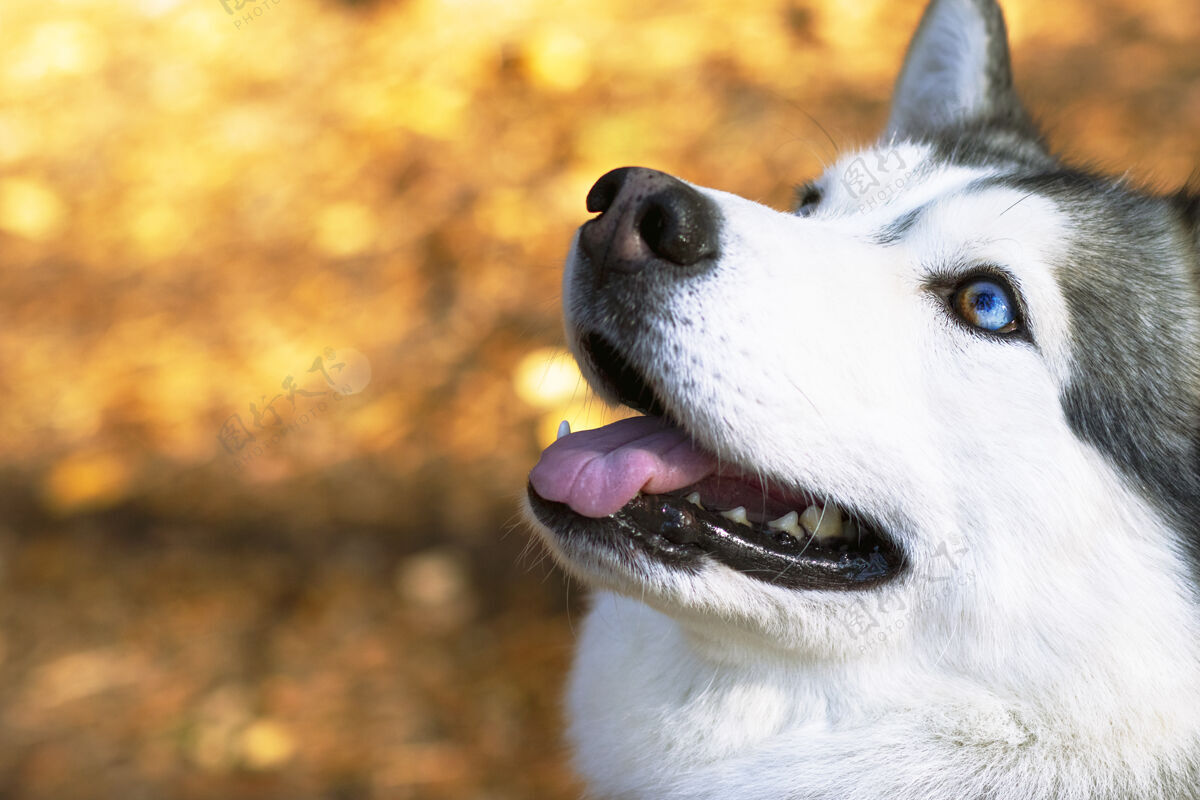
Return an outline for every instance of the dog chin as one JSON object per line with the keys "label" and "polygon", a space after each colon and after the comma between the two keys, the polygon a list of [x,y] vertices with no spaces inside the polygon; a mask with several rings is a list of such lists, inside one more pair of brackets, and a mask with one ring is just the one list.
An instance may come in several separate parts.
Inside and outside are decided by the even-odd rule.
{"label": "dog chin", "polygon": [[[895,645],[894,638],[866,639],[854,635],[848,624],[863,601],[862,591],[801,591],[751,576],[712,560],[682,565],[643,550],[641,532],[610,540],[606,530],[573,529],[560,523],[547,525],[546,503],[530,488],[523,504],[525,518],[565,572],[595,590],[623,595],[675,620],[686,634],[712,656],[722,660],[757,659],[771,653],[848,658]],[[886,581],[871,587],[872,603],[903,605],[908,586],[905,580]]]}

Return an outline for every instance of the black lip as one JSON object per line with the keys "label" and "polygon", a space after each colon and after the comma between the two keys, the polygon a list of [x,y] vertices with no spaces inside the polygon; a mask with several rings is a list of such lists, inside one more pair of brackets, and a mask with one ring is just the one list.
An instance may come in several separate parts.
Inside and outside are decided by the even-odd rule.
{"label": "black lip", "polygon": [[588,333],[581,338],[581,349],[598,377],[621,404],[648,415],[661,417],[666,415],[665,407],[655,390],[639,369],[629,362],[615,345],[603,336],[596,333]]}
{"label": "black lip", "polygon": [[695,573],[708,560],[714,560],[765,583],[796,590],[829,589],[841,590],[867,588],[888,581],[901,572],[905,563],[901,551],[885,537],[871,534],[855,546],[829,547],[812,540],[807,543],[776,540],[768,531],[731,522],[715,512],[705,511],[674,495],[640,495],[614,514],[600,519],[581,516],[564,504],[543,499],[530,485],[526,491],[535,516],[558,536],[568,553],[577,548],[598,547],[626,553],[631,547],[668,566]]}

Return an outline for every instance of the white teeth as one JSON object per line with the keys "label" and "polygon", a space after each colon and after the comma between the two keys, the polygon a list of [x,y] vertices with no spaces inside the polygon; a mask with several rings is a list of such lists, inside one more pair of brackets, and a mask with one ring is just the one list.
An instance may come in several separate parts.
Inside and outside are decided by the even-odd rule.
{"label": "white teeth", "polygon": [[562,420],[558,427],[556,439],[560,439],[571,433],[570,423],[566,420]]}
{"label": "white teeth", "polygon": [[730,520],[749,527],[750,523],[745,508],[740,506],[727,511],[721,512],[722,516]]}
{"label": "white teeth", "polygon": [[783,531],[793,536],[798,538],[803,535],[803,531],[798,524],[798,515],[796,511],[791,511],[781,517],[768,522],[767,527],[774,530]]}
{"label": "white teeth", "polygon": [[[852,519],[847,519],[839,507],[831,503],[822,508],[816,505],[810,505],[801,514],[793,510],[776,519],[766,522],[766,527],[772,530],[786,533],[796,538],[804,538],[806,532],[815,538],[823,541],[849,537],[856,539],[859,535],[858,523]],[[753,526],[743,505],[719,513],[726,519],[747,526]],[[702,508],[699,492],[693,492],[686,497],[686,501]]]}
{"label": "white teeth", "polygon": [[830,504],[821,509],[814,505],[808,506],[800,517],[800,522],[816,539],[825,540],[840,537],[843,529],[843,521],[840,509],[836,505]]}
{"label": "white teeth", "polygon": [[701,502],[700,496],[698,492],[693,492],[685,497],[686,501],[703,509],[703,506]]}

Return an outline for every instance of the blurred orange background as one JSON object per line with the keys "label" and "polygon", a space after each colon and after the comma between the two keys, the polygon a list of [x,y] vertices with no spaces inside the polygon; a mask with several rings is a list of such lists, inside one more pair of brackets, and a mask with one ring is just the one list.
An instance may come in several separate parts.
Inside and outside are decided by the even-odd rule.
{"label": "blurred orange background", "polygon": [[[885,119],[890,87],[922,0],[709,2],[610,0],[62,0],[5,0],[0,7],[0,695],[0,795],[9,798],[577,798],[560,737],[559,697],[582,595],[544,561],[515,513],[528,469],[563,417],[579,428],[608,419],[562,351],[557,302],[561,263],[591,182],[613,166],[647,165],[780,207],[841,148],[871,140]],[[1165,190],[1179,187],[1200,161],[1200,7],[1164,0],[1008,0],[1018,86],[1057,147],[1079,160]]]}

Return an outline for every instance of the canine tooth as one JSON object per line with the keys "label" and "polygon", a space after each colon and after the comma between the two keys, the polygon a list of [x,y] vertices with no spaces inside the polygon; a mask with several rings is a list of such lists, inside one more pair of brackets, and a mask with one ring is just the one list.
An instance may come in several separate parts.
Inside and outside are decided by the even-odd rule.
{"label": "canine tooth", "polygon": [[802,537],[803,531],[798,523],[799,516],[796,511],[789,511],[788,513],[777,519],[768,522],[767,525],[771,530],[783,531],[795,537]]}
{"label": "canine tooth", "polygon": [[820,540],[832,539],[841,536],[843,527],[842,513],[836,505],[830,504],[821,509],[814,505],[808,506],[800,517],[800,523],[816,538]]}
{"label": "canine tooth", "polygon": [[570,422],[564,419],[560,423],[557,430],[556,441],[571,433]]}
{"label": "canine tooth", "polygon": [[703,509],[700,496],[698,492],[693,492],[686,496],[686,501]]}
{"label": "canine tooth", "polygon": [[730,520],[749,527],[750,523],[745,508],[740,506],[727,511],[721,512],[722,516]]}

